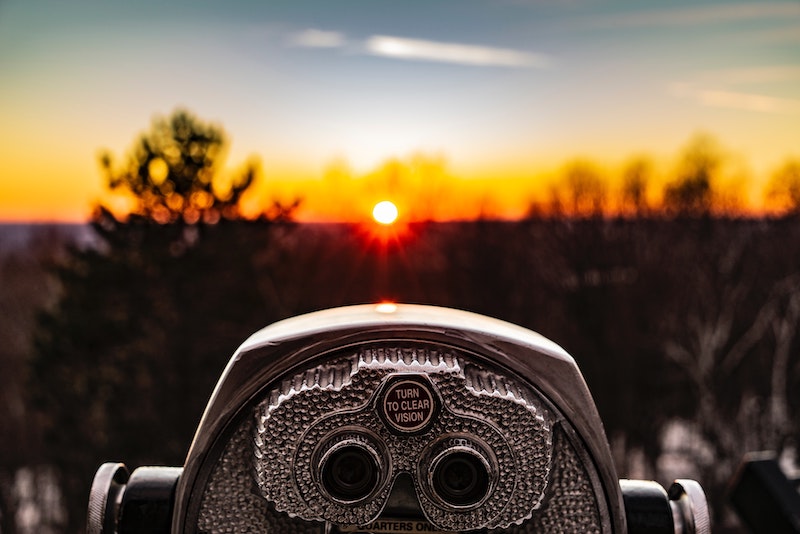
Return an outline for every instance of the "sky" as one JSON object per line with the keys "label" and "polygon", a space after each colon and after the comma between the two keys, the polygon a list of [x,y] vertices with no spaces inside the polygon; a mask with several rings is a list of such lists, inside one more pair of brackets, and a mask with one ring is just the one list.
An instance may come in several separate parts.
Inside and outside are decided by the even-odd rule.
{"label": "sky", "polygon": [[[396,158],[413,166],[414,157],[434,162],[445,188],[425,201],[448,205],[437,213],[445,217],[469,216],[466,199],[499,216],[516,216],[570,159],[586,158],[612,171],[634,156],[644,154],[668,168],[672,159],[698,131],[712,135],[755,191],[788,157],[800,158],[800,2],[535,0],[386,1],[244,1],[0,0],[0,221],[86,221],[94,202],[106,195],[97,155],[105,148],[122,160],[139,134],[147,130],[153,118],[183,108],[224,128],[230,141],[227,160],[232,173],[250,158],[258,158],[263,172],[258,198],[302,196],[301,220],[351,220],[381,197],[399,192],[355,186]],[[406,190],[406,203],[416,201]]]}

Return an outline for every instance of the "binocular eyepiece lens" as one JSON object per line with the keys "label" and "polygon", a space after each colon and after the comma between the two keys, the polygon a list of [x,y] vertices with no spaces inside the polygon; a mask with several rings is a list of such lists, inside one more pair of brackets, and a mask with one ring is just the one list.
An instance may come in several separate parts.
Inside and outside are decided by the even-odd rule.
{"label": "binocular eyepiece lens", "polygon": [[438,458],[433,468],[432,481],[433,490],[441,500],[452,506],[459,507],[468,507],[481,502],[488,493],[490,484],[488,469],[483,459],[471,452],[463,451],[446,452]]}
{"label": "binocular eyepiece lens", "polygon": [[323,461],[321,476],[321,481],[324,488],[331,497],[342,502],[354,502],[365,498],[371,494],[376,487],[379,477],[379,469],[377,460],[371,452],[363,446],[356,444],[348,444],[338,447],[334,447]]}

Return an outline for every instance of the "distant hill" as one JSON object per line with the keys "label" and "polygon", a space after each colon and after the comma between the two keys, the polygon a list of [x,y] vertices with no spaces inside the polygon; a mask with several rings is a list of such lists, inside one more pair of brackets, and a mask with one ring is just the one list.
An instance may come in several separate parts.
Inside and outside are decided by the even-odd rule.
{"label": "distant hill", "polygon": [[64,242],[88,246],[92,245],[96,239],[92,232],[91,227],[87,224],[28,223],[10,223],[4,224],[0,223],[0,254],[12,253],[25,248],[35,239],[56,239]]}

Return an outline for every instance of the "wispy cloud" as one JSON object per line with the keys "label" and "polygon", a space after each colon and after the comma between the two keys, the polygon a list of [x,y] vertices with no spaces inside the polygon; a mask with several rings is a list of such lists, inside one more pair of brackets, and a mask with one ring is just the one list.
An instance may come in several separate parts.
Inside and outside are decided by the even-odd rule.
{"label": "wispy cloud", "polygon": [[287,42],[292,46],[311,48],[342,48],[347,42],[346,36],[340,32],[332,31],[327,31],[313,28],[297,32],[291,35]]}
{"label": "wispy cloud", "polygon": [[467,44],[414,39],[392,36],[377,35],[369,38],[365,44],[367,52],[373,55],[398,59],[428,61],[479,66],[520,67],[546,67],[550,62],[549,58],[541,54],[535,54],[512,49],[482,46]]}
{"label": "wispy cloud", "polygon": [[597,17],[591,22],[592,26],[615,28],[660,27],[668,27],[755,20],[798,18],[800,14],[800,2],[749,2],[751,3],[729,4],[640,11],[612,15],[605,17]]}
{"label": "wispy cloud", "polygon": [[680,98],[689,99],[703,106],[730,109],[743,111],[800,116],[800,100],[774,97],[768,95],[700,87],[684,83],[675,83],[670,89],[672,94]]}
{"label": "wispy cloud", "polygon": [[315,29],[307,29],[291,34],[287,40],[289,46],[308,48],[346,49],[352,52],[392,59],[435,62],[474,66],[493,67],[544,68],[551,64],[551,59],[545,55],[512,49],[471,44],[435,41],[383,35],[374,35],[362,41],[349,40],[344,33]]}

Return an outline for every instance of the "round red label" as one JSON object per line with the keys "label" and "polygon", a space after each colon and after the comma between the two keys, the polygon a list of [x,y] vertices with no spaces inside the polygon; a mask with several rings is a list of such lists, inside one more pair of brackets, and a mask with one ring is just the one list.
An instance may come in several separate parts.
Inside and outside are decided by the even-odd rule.
{"label": "round red label", "polygon": [[391,384],[384,394],[382,406],[385,420],[394,428],[403,432],[415,432],[425,427],[432,419],[435,409],[434,397],[430,389],[420,382],[413,380],[401,380]]}

